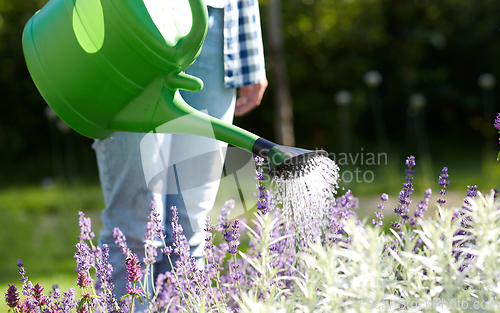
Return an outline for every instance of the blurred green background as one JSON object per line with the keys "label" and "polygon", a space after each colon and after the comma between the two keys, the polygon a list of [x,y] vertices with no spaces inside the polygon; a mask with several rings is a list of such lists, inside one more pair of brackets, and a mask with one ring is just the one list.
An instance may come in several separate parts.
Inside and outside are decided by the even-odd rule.
{"label": "blurred green background", "polygon": [[[495,161],[499,147],[493,121],[499,110],[500,89],[495,84],[494,77],[500,75],[500,1],[490,0],[260,0],[269,86],[260,107],[244,117],[236,118],[235,123],[267,139],[279,141],[283,134],[276,131],[278,89],[289,93],[293,102],[293,121],[295,146],[310,149],[323,148],[335,157],[343,172],[341,186],[360,198],[360,216],[373,215],[379,194],[386,192],[395,200],[404,180],[404,159],[410,155],[417,156],[415,203],[426,188],[438,189],[437,178],[443,166],[449,167],[452,204],[460,205],[467,185],[478,185],[480,190],[486,192],[500,184],[500,165]],[[78,232],[77,213],[80,209],[93,218],[96,234],[99,228],[99,212],[103,205],[92,141],[79,135],[45,114],[46,104],[34,85],[25,66],[21,44],[22,29],[29,18],[45,4],[46,0],[0,0],[0,93],[1,97],[0,142],[0,287],[17,281],[16,259],[23,258],[29,277],[46,282],[46,291],[57,281],[64,286],[73,284],[75,278],[73,254]],[[277,20],[284,46],[275,46],[271,36]],[[287,72],[285,79],[277,73],[284,59]],[[381,163],[370,164],[371,154],[382,157]],[[366,81],[368,71],[378,71],[380,78],[372,72],[372,84]],[[271,10],[281,4],[282,20]]]}

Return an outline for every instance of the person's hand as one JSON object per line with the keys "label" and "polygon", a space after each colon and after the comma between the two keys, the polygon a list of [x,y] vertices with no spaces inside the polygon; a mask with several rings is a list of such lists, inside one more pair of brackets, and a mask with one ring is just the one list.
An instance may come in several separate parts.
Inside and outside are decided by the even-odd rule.
{"label": "person's hand", "polygon": [[240,116],[246,114],[252,110],[256,107],[260,105],[264,92],[268,84],[266,77],[258,83],[250,85],[243,86],[239,88],[239,94],[238,98],[236,102],[235,112],[235,116]]}

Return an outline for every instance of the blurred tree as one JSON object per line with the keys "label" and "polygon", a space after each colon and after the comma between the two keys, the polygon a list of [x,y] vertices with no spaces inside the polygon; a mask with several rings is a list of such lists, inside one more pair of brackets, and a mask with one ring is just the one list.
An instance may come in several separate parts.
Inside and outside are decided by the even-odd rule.
{"label": "blurred tree", "polygon": [[289,87],[287,68],[284,50],[284,41],[282,33],[282,9],[281,0],[270,0],[268,13],[269,17],[268,21],[269,43],[270,53],[273,65],[274,65],[273,78],[271,85],[274,91],[274,103],[275,109],[274,124],[276,142],[288,146],[295,146],[295,138],[293,124],[293,102]]}
{"label": "blurred tree", "polygon": [[[0,93],[1,97],[0,132],[0,161],[2,165],[0,173],[0,185],[6,185],[18,182],[39,182],[43,177],[55,175],[50,160],[51,151],[49,123],[44,116],[44,111],[46,104],[33,83],[26,66],[22,50],[22,34],[26,23],[36,11],[43,7],[48,0],[25,0],[21,1],[9,0],[0,0]],[[73,132],[66,135],[74,137],[76,146],[78,147],[79,165],[83,166],[88,164],[91,168],[95,168],[95,157],[90,148],[91,140]],[[88,171],[94,177],[98,170]]]}
{"label": "blurred tree", "polygon": [[[293,97],[297,146],[313,146],[338,149],[340,140],[333,124],[337,112],[332,103],[333,94],[342,89],[352,90],[353,96],[351,119],[355,135],[363,142],[375,142],[374,126],[370,118],[366,92],[362,84],[363,74],[368,70],[376,69],[385,77],[381,92],[384,114],[390,140],[405,141],[405,128],[406,104],[408,96],[417,91],[425,93],[434,105],[426,110],[430,134],[435,138],[446,135],[452,143],[460,143],[462,139],[483,136],[471,129],[471,118],[477,115],[482,116],[480,101],[480,91],[475,83],[478,75],[485,71],[498,73],[500,64],[497,57],[500,47],[498,30],[500,26],[500,2],[491,0],[480,1],[464,0],[416,0],[410,1],[388,0],[296,0],[283,2],[284,36],[290,85]],[[264,11],[269,9],[268,2],[262,2]],[[271,74],[275,69],[272,63],[268,70]]]}
{"label": "blurred tree", "polygon": [[46,150],[45,143],[40,137],[47,133],[46,121],[43,117],[44,102],[34,86],[25,65],[21,43],[21,35],[25,24],[32,14],[44,4],[40,1],[28,0],[22,1],[0,0],[0,89],[2,108],[2,113],[0,117],[0,162],[6,166],[2,168],[2,175],[10,168],[9,164],[15,164],[20,157],[27,154],[33,155],[34,153]]}

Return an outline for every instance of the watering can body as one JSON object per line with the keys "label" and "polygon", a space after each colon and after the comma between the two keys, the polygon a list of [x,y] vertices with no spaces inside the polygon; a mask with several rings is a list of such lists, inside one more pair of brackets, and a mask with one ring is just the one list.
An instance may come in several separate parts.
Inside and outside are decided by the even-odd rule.
{"label": "watering can body", "polygon": [[[234,127],[199,112],[185,103],[179,93],[179,89],[197,92],[203,87],[202,80],[183,73],[193,63],[200,52],[207,29],[207,9],[202,0],[189,0],[189,12],[176,10],[175,1],[163,1],[163,7],[147,7],[144,0],[51,0],[27,22],[23,35],[23,49],[30,74],[43,97],[60,118],[76,131],[90,138],[105,139],[115,131],[150,132],[170,121],[182,116],[193,115],[188,125],[174,129],[163,129],[162,132],[179,133],[189,133],[208,136],[202,133],[206,127],[197,127],[197,120],[214,124],[215,137],[228,142],[242,136],[234,135]],[[161,31],[157,21],[152,20],[156,10],[171,10],[162,17],[173,19],[172,28]],[[258,136],[245,134],[244,142],[239,141],[235,144],[247,149]]]}

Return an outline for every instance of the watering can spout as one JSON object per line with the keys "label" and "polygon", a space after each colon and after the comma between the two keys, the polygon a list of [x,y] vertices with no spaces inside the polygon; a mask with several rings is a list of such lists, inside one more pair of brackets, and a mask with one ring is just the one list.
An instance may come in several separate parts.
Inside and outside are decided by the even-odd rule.
{"label": "watering can spout", "polygon": [[304,168],[308,163],[311,158],[318,156],[327,156],[327,152],[323,150],[309,150],[298,148],[285,146],[277,144],[262,138],[258,138],[253,144],[252,151],[255,154],[265,158],[268,160],[270,177],[274,177],[278,176],[287,178],[292,173],[296,173],[303,172]]}

